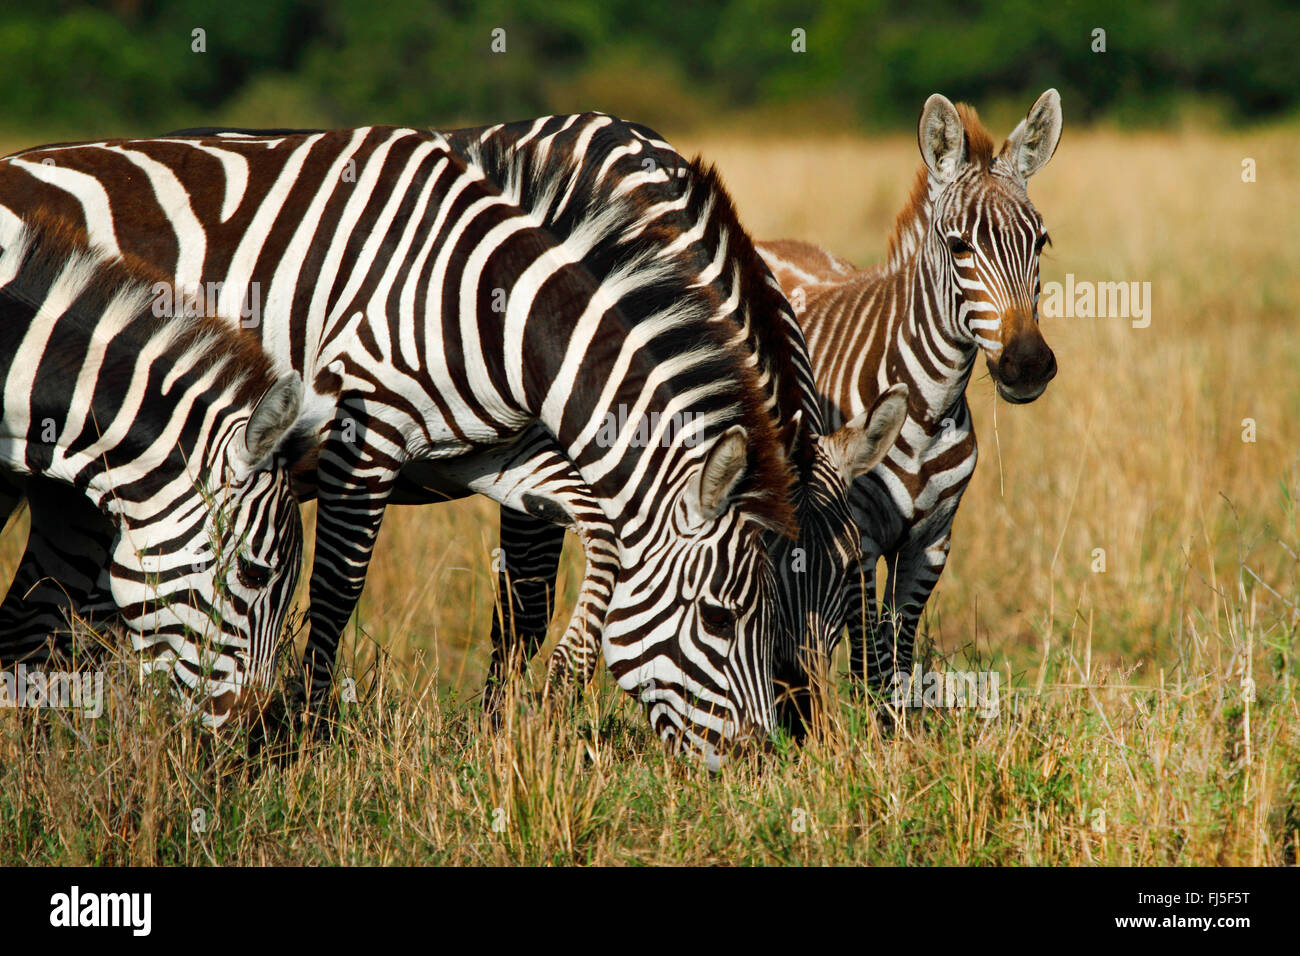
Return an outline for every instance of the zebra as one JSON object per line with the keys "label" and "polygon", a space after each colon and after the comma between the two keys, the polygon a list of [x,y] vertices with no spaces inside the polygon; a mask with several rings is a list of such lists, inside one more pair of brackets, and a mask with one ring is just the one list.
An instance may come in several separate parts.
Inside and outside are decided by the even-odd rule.
{"label": "zebra", "polygon": [[[55,220],[33,217],[4,239],[0,255],[0,504],[7,516],[20,492],[30,498],[34,523],[87,523],[103,534],[92,563],[57,569],[111,595],[145,673],[168,673],[188,710],[214,729],[262,698],[271,681],[277,638],[301,570],[302,526],[291,488],[291,472],[311,459],[317,426],[303,400],[303,384],[293,372],[280,375],[252,339],[236,334],[224,320],[206,315],[164,319],[155,314],[153,287],[163,279],[137,262],[128,262],[91,250],[82,234]],[[0,618],[0,666],[40,664],[72,647],[47,643],[53,622],[46,616],[27,624]]]}
{"label": "zebra", "polygon": [[[768,323],[751,323],[748,315],[743,322],[754,340],[753,327],[777,329],[777,334],[767,333],[771,342],[763,362],[771,366],[773,354],[791,361],[795,367],[778,376],[787,384],[781,387],[789,392],[789,383],[798,382],[808,424],[809,447],[825,442],[827,448],[818,450],[814,458],[821,462],[818,491],[803,489],[800,500],[844,501],[844,490],[836,492],[826,490],[832,482],[844,480],[833,474],[837,466],[828,461],[828,453],[841,463],[855,462],[852,450],[863,445],[883,449],[896,431],[888,432],[888,420],[901,421],[901,404],[896,393],[882,401],[882,408],[869,418],[874,427],[842,430],[838,436],[823,439],[815,420],[819,414],[811,384],[811,374],[802,337],[786,302],[760,260],[750,252],[751,263],[739,271],[746,274],[761,273],[762,278],[758,284],[771,289],[754,289],[755,283],[751,280],[745,296],[757,296],[766,291],[767,307],[757,311],[770,313],[773,319]],[[527,123],[494,128],[499,134],[505,129],[527,126],[529,139],[538,145],[545,144],[549,161],[553,166],[564,149],[562,136],[557,139],[556,132],[568,135],[570,142],[579,141],[589,146],[593,138],[618,146],[618,150],[608,150],[608,162],[616,166],[625,159],[617,153],[629,151],[622,146],[626,130],[634,126],[600,114],[585,114],[572,117],[551,117]],[[854,548],[851,543],[857,537],[844,506],[842,516],[829,507],[820,512],[811,508],[799,510],[805,544],[835,539],[838,534],[835,546],[838,556],[831,564],[831,572],[846,573]],[[588,558],[588,572],[584,585],[584,595],[594,592],[595,598],[588,602],[581,601],[573,619],[586,623],[588,636],[599,629],[601,584],[607,589],[612,576],[606,574],[603,581],[597,571],[599,550],[594,546],[602,540],[592,534],[583,538]],[[734,235],[747,242],[747,236],[734,220],[734,212],[727,201],[718,205],[714,219],[724,224],[702,231],[716,234],[712,245],[697,250],[696,258],[701,264],[700,269],[716,268],[715,258],[721,263],[738,258],[727,249],[727,235]],[[692,173],[684,179],[693,183],[702,178],[698,170],[688,170],[684,160],[664,144],[655,141],[653,134],[645,137],[638,128],[635,146],[638,151],[646,143],[646,153],[658,157],[658,168],[648,171],[642,168],[634,170],[644,179],[662,182],[666,179],[665,172],[675,164],[679,181],[683,178],[680,174]],[[812,610],[822,607],[819,597],[803,583],[817,580],[818,576],[799,566],[799,560],[777,565],[798,572],[796,580],[800,586],[793,589],[783,588],[782,593],[792,589],[797,600],[789,603],[803,607],[796,615],[800,620],[835,621],[834,627],[838,628],[842,613],[842,600],[839,607],[817,616]],[[449,496],[446,466],[442,468],[443,478],[432,482],[432,497],[427,496],[422,484],[430,484],[427,473],[416,479],[417,465],[409,465],[400,473],[393,501],[409,502],[436,499]],[[482,143],[477,136],[461,144],[464,152],[491,155],[495,146],[497,150],[496,172],[504,177],[501,147],[506,136],[493,136],[494,143]],[[786,650],[777,662],[786,674],[783,684],[797,684],[800,673],[789,650],[796,642],[785,641],[781,644]],[[576,186],[581,197],[591,191],[591,186],[579,187],[581,176],[570,179],[562,190],[571,200]],[[566,511],[562,509],[543,509],[539,510],[538,517],[548,520],[564,519]],[[803,563],[810,566],[819,563],[820,551],[802,547]],[[704,182],[704,196],[725,195],[719,183]],[[527,454],[515,455],[511,473],[516,477],[528,469],[516,467],[522,462],[527,462]],[[832,581],[832,586],[821,588],[834,600],[839,600],[842,589]],[[564,469],[556,465],[557,456],[552,456],[545,467],[538,470],[558,473]],[[323,659],[332,663],[334,645],[329,645],[324,653],[318,654],[317,660]],[[601,642],[588,640],[570,642],[575,646],[599,647]],[[525,500],[525,507],[519,511],[506,511],[502,520],[513,514],[531,520],[523,513],[529,510]],[[588,674],[596,656],[589,653],[582,665]],[[725,287],[718,293],[725,301],[734,301],[734,295]],[[248,138],[249,132],[224,131],[227,137]],[[689,220],[678,228],[682,234],[690,231],[697,223]],[[172,137],[211,133],[216,131],[181,131]],[[666,216],[661,213],[655,222],[655,228],[662,233]],[[658,204],[680,207],[681,193],[673,195],[671,202]],[[164,268],[174,267],[175,259],[167,260],[168,251],[163,250]],[[496,497],[500,489],[470,488]],[[871,463],[866,457],[858,457],[855,467],[862,467]],[[308,652],[309,660],[318,631],[313,630]],[[518,508],[520,497],[517,493],[509,505]],[[569,161],[568,167],[577,171],[587,170]],[[575,632],[572,620],[565,641]],[[315,680],[313,686],[328,686],[324,680]],[[620,185],[626,185],[629,179],[623,178],[614,181]],[[44,162],[55,162],[47,153],[42,158]],[[738,267],[731,266],[721,271],[729,274]],[[504,658],[494,654],[494,666]],[[76,207],[65,212],[76,216]],[[165,230],[166,222],[159,222],[159,228]],[[461,487],[468,486],[462,474]],[[643,185],[637,193],[646,193]],[[651,200],[641,196],[643,204]],[[158,232],[150,231],[149,238]],[[616,135],[611,135],[611,130],[618,131]],[[701,246],[697,239],[693,245]],[[532,447],[540,447],[536,441]],[[588,587],[594,581],[596,586]]]}
{"label": "zebra", "polygon": [[[948,558],[954,516],[977,460],[976,438],[964,390],[981,353],[1000,396],[1017,405],[1040,397],[1058,366],[1038,327],[1039,255],[1050,239],[1041,216],[1027,197],[1026,182],[1054,156],[1062,128],[1061,102],[1055,88],[1042,93],[999,151],[973,108],[933,94],[925,103],[917,129],[922,162],[908,203],[897,218],[885,263],[865,271],[808,243],[786,240],[759,243],[759,250],[794,303],[806,333],[828,421],[833,423],[866,408],[888,383],[905,382],[910,386],[907,418],[898,441],[880,465],[852,488],[853,513],[861,534],[862,574],[853,577],[849,602],[862,613],[849,615],[851,673],[879,689],[911,675],[915,627]],[[883,555],[888,572],[884,616],[877,604],[876,563]]]}
{"label": "zebra", "polygon": [[[317,398],[335,406],[315,473],[319,506],[311,598],[311,640],[336,640],[357,599],[379,523],[404,469],[452,482],[478,475],[468,490],[502,495],[502,475],[531,429],[545,428],[578,475],[570,491],[604,518],[618,562],[603,615],[602,648],[617,682],[642,702],[659,737],[718,761],[731,743],[763,735],[772,727],[773,549],[794,527],[789,459],[751,355],[727,328],[708,319],[722,305],[709,287],[693,288],[653,234],[622,229],[635,219],[622,197],[571,206],[544,167],[493,185],[480,168],[455,154],[440,135],[408,129],[370,128],[267,137],[131,139],[23,152],[0,163],[0,203],[14,214],[33,206],[86,226],[93,242],[139,254],[186,286],[217,281],[226,313],[250,318],[267,351],[299,372]],[[640,448],[620,434],[613,448],[602,447],[598,425],[619,407],[691,423]],[[544,483],[515,493],[525,508],[577,522],[570,497],[549,495]],[[584,264],[590,256],[607,257],[598,282]],[[263,295],[260,316],[247,308],[255,291]],[[547,219],[569,221],[558,239]]]}
{"label": "zebra", "polygon": [[[714,176],[688,161],[652,129],[592,111],[446,132],[450,144],[464,155],[490,157],[484,164],[490,173],[502,175],[506,157],[543,149],[547,163],[572,170],[564,189],[583,194],[635,196],[645,210],[643,221],[666,233],[663,243],[675,253],[692,250],[699,282],[716,286],[721,299],[737,303],[732,315],[767,374],[776,407],[796,408],[801,434],[794,443],[801,476],[795,492],[801,539],[780,562],[782,626],[776,665],[778,687],[788,706],[785,725],[798,733],[806,725],[808,670],[824,659],[843,627],[845,580],[856,565],[858,533],[848,508],[847,484],[876,465],[896,437],[905,413],[906,385],[884,391],[871,410],[827,436],[802,333],[789,304],[759,257],[720,181],[710,192],[716,204],[712,215],[702,219],[691,212],[674,191],[674,184]],[[502,507],[500,531],[503,560],[498,583],[500,616],[493,620],[493,675],[504,675],[506,659],[522,662],[536,653],[545,637],[563,542],[563,528],[522,511]],[[595,613],[584,627],[566,629],[550,660],[550,684],[581,688],[592,679],[599,650],[599,616]],[[507,614],[512,627],[501,626]]]}

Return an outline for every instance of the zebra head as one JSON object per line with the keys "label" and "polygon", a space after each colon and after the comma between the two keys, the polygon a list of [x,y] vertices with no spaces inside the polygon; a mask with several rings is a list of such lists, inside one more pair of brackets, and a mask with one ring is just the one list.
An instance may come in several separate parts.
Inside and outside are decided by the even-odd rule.
{"label": "zebra head", "polygon": [[312,443],[313,431],[298,426],[304,388],[296,373],[281,376],[251,409],[235,410],[222,424],[206,461],[184,463],[168,484],[180,492],[157,512],[136,507],[124,509],[110,563],[111,593],[142,657],[144,672],[167,671],[190,709],[199,711],[205,724],[219,727],[239,707],[259,708],[271,684],[277,641],[302,568],[302,527],[298,505],[291,493],[291,473]]}
{"label": "zebra head", "polygon": [[1049,239],[1043,220],[1027,196],[1026,181],[1050,160],[1058,144],[1062,127],[1060,100],[1055,88],[1043,93],[995,156],[992,139],[969,106],[958,106],[936,93],[925,104],[918,127],[918,141],[927,172],[931,216],[924,251],[930,273],[938,278],[937,288],[950,290],[957,337],[981,349],[1001,397],[1016,404],[1034,401],[1057,372],[1056,359],[1038,327],[1039,254]]}
{"label": "zebra head", "polygon": [[699,450],[687,468],[676,470],[647,512],[648,526],[635,542],[620,541],[620,567],[613,589],[603,636],[604,656],[619,685],[643,703],[656,734],[671,746],[704,756],[709,769],[717,769],[733,748],[764,738],[773,728],[773,658],[776,621],[776,580],[770,555],[771,539],[779,536],[764,515],[746,503],[744,489],[754,453],[745,429],[737,424]]}
{"label": "zebra head", "polygon": [[797,734],[806,726],[810,713],[812,681],[820,677],[842,635],[847,613],[846,589],[849,574],[857,574],[862,535],[853,517],[847,492],[855,480],[875,468],[893,446],[907,417],[909,386],[899,383],[880,394],[872,407],[829,435],[816,435],[808,480],[797,487],[795,495],[799,527],[798,539],[777,541],[774,551],[781,613],[780,637],[775,654],[775,675],[781,724]]}

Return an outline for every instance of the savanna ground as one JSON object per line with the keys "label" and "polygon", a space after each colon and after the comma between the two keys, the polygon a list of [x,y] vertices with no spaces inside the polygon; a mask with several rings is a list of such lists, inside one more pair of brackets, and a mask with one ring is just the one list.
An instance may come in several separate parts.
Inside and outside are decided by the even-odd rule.
{"label": "savanna ground", "polygon": [[[983,457],[957,520],[952,560],[929,609],[922,635],[931,668],[998,671],[1002,682],[1000,714],[988,720],[972,709],[911,712],[894,734],[882,735],[838,677],[827,719],[807,745],[725,768],[719,776],[662,754],[636,707],[603,675],[586,699],[548,723],[520,706],[499,735],[487,730],[479,709],[493,596],[494,507],[485,500],[390,513],[343,657],[359,701],[345,704],[333,745],[286,764],[248,762],[237,734],[210,741],[178,725],[169,701],[139,696],[124,678],[99,721],[57,713],[0,715],[0,863],[377,863],[1294,864],[1300,844],[1300,713],[1297,706],[1300,454],[1299,230],[1300,172],[1293,126],[1248,131],[1129,134],[1068,128],[1055,158],[1029,188],[1055,239],[1043,260],[1043,280],[1150,281],[1154,295],[1150,327],[1136,330],[1126,318],[1042,319],[1061,371],[1044,396],[1029,407],[999,405],[981,363],[969,390]],[[864,265],[879,257],[918,160],[913,138],[757,141],[737,132],[679,140],[719,163],[755,236],[810,238]],[[0,541],[0,575],[11,575],[25,532],[21,515]],[[581,564],[571,549],[561,570],[565,612],[575,596]],[[1257,182],[1242,182],[1244,158],[1255,159]]]}

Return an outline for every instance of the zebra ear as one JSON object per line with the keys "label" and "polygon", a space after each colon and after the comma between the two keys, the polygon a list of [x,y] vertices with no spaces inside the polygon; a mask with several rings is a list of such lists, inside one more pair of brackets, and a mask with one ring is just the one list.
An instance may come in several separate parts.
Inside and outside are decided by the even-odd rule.
{"label": "zebra ear", "polygon": [[896,441],[907,416],[909,390],[907,384],[899,383],[888,389],[877,398],[871,409],[858,416],[832,434],[828,439],[841,475],[847,484],[871,470],[881,461]]}
{"label": "zebra ear", "polygon": [[728,499],[743,475],[748,461],[747,433],[740,425],[731,428],[717,440],[707,454],[697,480],[696,487],[698,513],[707,520],[716,519],[727,509]]}
{"label": "zebra ear", "polygon": [[967,163],[967,144],[964,126],[955,106],[945,97],[937,93],[931,95],[925,103],[918,125],[918,143],[923,160],[932,174],[942,182],[952,182]]}
{"label": "zebra ear", "polygon": [[1025,181],[1050,161],[1059,143],[1063,122],[1059,93],[1054,88],[1046,91],[1038,98],[1028,113],[1008,138],[1002,149],[1002,155],[1010,162]]}
{"label": "zebra ear", "polygon": [[252,466],[262,462],[276,447],[289,429],[297,420],[302,406],[303,388],[301,380],[297,374],[290,372],[280,377],[256,405],[245,428],[243,455],[246,464]]}

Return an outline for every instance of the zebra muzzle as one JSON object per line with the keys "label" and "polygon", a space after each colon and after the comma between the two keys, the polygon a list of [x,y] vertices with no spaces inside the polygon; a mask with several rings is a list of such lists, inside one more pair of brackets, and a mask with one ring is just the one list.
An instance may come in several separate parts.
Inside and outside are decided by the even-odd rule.
{"label": "zebra muzzle", "polygon": [[1035,325],[1029,329],[1013,337],[1000,352],[996,362],[989,360],[989,370],[995,381],[1000,395],[1006,400],[1014,404],[1024,404],[1037,399],[1045,390],[1048,384],[1056,375],[1058,368],[1054,354]]}

